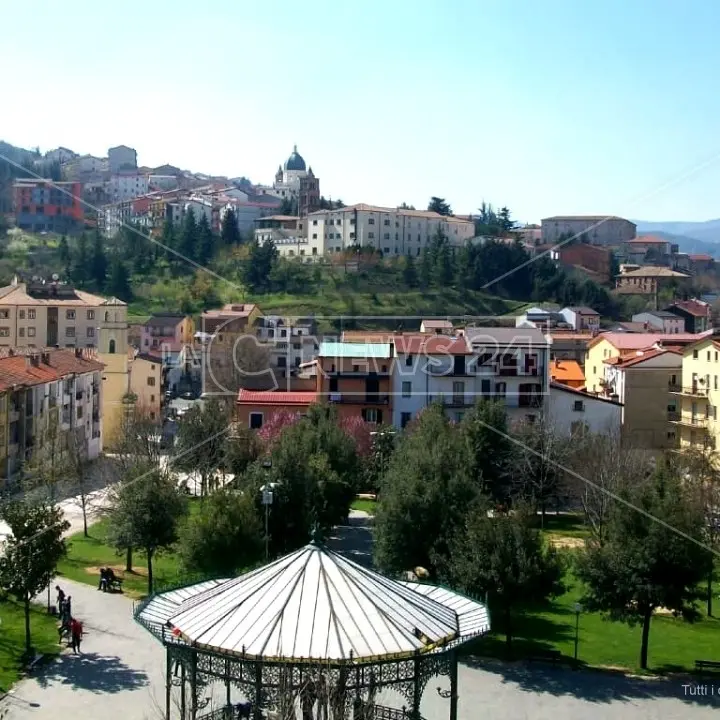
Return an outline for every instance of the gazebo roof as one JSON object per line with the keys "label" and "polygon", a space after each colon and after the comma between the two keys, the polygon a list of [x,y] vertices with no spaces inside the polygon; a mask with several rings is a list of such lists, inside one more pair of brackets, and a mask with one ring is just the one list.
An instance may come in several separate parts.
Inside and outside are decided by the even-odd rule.
{"label": "gazebo roof", "polygon": [[365,568],[319,544],[312,543],[257,570],[232,579],[212,581],[154,596],[138,613],[137,620],[159,635],[165,626],[178,640],[208,652],[230,653],[269,661],[306,662],[315,660],[368,662],[430,652],[484,633],[489,629],[488,613],[484,605],[446,589],[418,583],[398,582]]}

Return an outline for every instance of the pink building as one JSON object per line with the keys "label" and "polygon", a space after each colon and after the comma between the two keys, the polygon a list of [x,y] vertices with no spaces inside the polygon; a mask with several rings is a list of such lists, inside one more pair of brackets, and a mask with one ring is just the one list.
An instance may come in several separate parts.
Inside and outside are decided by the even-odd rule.
{"label": "pink building", "polygon": [[195,330],[195,324],[192,317],[181,314],[169,314],[154,315],[143,325],[141,333],[141,344],[140,351],[146,353],[154,351],[160,352],[164,345],[175,351],[179,350],[181,346],[192,343]]}

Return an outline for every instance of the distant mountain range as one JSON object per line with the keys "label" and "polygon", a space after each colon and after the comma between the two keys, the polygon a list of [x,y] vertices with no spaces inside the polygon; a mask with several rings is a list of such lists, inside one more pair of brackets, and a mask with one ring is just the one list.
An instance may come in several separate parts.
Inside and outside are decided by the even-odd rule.
{"label": "distant mountain range", "polygon": [[638,234],[652,234],[663,238],[678,245],[681,252],[697,254],[705,253],[720,258],[720,219],[701,222],[683,222],[679,221],[657,222],[648,222],[640,220],[632,220],[637,226]]}

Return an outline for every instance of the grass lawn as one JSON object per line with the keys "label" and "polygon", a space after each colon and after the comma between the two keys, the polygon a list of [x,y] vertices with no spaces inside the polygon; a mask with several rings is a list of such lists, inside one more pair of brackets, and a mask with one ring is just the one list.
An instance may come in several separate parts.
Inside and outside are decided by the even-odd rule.
{"label": "grass lawn", "polygon": [[[108,525],[108,520],[104,519],[90,526],[89,530],[90,538],[85,538],[81,531],[67,539],[68,554],[61,561],[58,567],[58,574],[73,580],[96,586],[99,581],[99,568],[111,566],[117,576],[123,579],[123,591],[131,597],[140,597],[147,594],[147,561],[144,553],[136,551],[133,555],[133,573],[125,573],[125,555],[119,556],[114,549],[105,542]],[[160,587],[183,582],[185,578],[181,573],[179,557],[173,551],[160,554],[154,558],[153,565],[155,587]]]}
{"label": "grass lawn", "polygon": [[376,512],[377,503],[375,500],[367,499],[362,499],[358,498],[352,502],[351,509],[365,512],[373,516]]}
{"label": "grass lawn", "polygon": [[[19,679],[23,669],[22,657],[25,651],[25,640],[24,613],[22,605],[8,599],[0,603],[0,692],[5,692]],[[48,655],[58,654],[59,650],[56,619],[48,614],[43,606],[33,606],[31,613],[31,635],[33,645],[36,651]]]}

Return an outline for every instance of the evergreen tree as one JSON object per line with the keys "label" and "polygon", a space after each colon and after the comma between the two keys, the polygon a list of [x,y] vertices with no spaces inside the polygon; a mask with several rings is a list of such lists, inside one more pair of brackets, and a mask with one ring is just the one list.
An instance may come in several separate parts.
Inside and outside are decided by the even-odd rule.
{"label": "evergreen tree", "polygon": [[103,240],[98,230],[96,230],[93,237],[93,244],[91,264],[91,275],[97,289],[102,292],[107,278],[107,260],[104,249]]}
{"label": "evergreen tree", "polygon": [[221,238],[223,246],[236,246],[240,244],[242,239],[239,230],[237,216],[234,209],[230,206],[225,213],[222,220],[221,231]]}
{"label": "evergreen tree", "polygon": [[59,258],[62,265],[62,269],[66,280],[71,279],[72,268],[70,248],[66,236],[62,235],[60,239],[58,248],[59,250]]}
{"label": "evergreen tree", "polygon": [[200,219],[197,225],[197,247],[195,253],[195,258],[198,263],[204,266],[211,260],[215,252],[216,239],[205,214],[203,214]]}
{"label": "evergreen tree", "polygon": [[86,286],[91,277],[90,256],[88,248],[86,233],[82,233],[79,237],[75,254],[72,265],[71,275],[73,283],[81,288]]}
{"label": "evergreen tree", "polygon": [[403,270],[403,279],[406,286],[411,289],[417,287],[418,283],[418,275],[413,255],[409,253],[405,259],[405,264]]}
{"label": "evergreen tree", "polygon": [[107,292],[125,302],[129,302],[132,298],[132,293],[129,273],[125,265],[117,253],[113,258],[110,270],[110,276],[107,287]]}
{"label": "evergreen tree", "polygon": [[426,248],[422,251],[419,275],[420,288],[425,290],[431,287],[433,276],[433,262],[430,248]]}
{"label": "evergreen tree", "polygon": [[[179,241],[177,249],[181,256],[188,260],[194,261],[196,252],[198,247],[198,228],[193,208],[191,206],[185,215],[180,233]],[[176,262],[182,262],[181,259],[175,256]]]}
{"label": "evergreen tree", "polygon": [[245,271],[245,282],[248,287],[255,292],[263,292],[270,290],[270,275],[277,261],[278,253],[272,241],[265,241],[261,246],[256,239],[250,246],[250,253]]}
{"label": "evergreen tree", "polygon": [[160,240],[164,248],[161,250],[168,262],[172,262],[177,257],[171,250],[176,250],[178,242],[174,226],[170,220],[166,220],[164,223]]}
{"label": "evergreen tree", "polygon": [[441,215],[448,216],[452,214],[452,210],[449,204],[444,200],[446,199],[434,196],[430,200],[428,206],[428,211],[435,212]]}
{"label": "evergreen tree", "polygon": [[444,238],[438,248],[437,255],[437,276],[440,286],[445,288],[452,285],[455,277],[454,264],[454,259],[452,251],[446,238]]}

